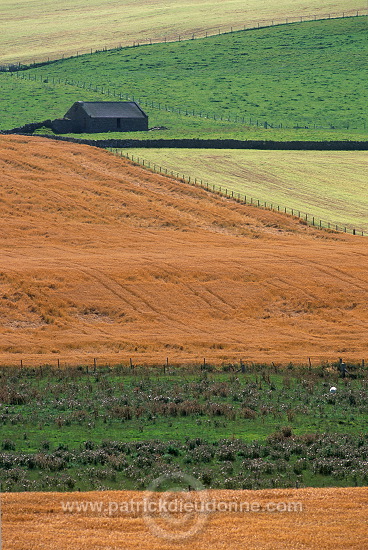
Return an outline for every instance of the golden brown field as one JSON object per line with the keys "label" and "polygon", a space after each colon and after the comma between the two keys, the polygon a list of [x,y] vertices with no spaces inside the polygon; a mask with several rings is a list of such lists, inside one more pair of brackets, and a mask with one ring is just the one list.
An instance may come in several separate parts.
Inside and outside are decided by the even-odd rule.
{"label": "golden brown field", "polygon": [[368,545],[367,505],[367,488],[357,488],[299,489],[251,491],[208,491],[208,497],[219,502],[246,502],[259,505],[263,508],[273,503],[283,509],[291,503],[301,503],[300,511],[256,512],[216,512],[209,514],[207,523],[194,537],[177,542],[156,537],[149,530],[139,513],[119,513],[109,515],[103,512],[63,512],[62,502],[72,501],[104,503],[104,508],[109,506],[109,502],[127,502],[131,499],[141,500],[142,493],[130,492],[50,493],[12,493],[3,495],[3,550],[77,550],[81,549],[106,550],[120,549],[161,550],[171,550],[175,548],[189,548],[193,550],[247,549],[252,550],[363,550]]}
{"label": "golden brown field", "polygon": [[178,36],[191,38],[193,33],[197,36],[204,36],[206,31],[213,33],[229,31],[232,26],[239,28],[256,26],[262,20],[267,24],[294,17],[333,14],[341,15],[344,11],[354,15],[354,10],[360,10],[366,14],[366,4],[357,0],[285,0],[281,3],[274,0],[263,2],[256,0],[229,0],[225,2],[218,0],[209,0],[205,2],[197,0],[170,0],[169,2],[141,0],[126,0],[122,2],[107,0],[64,0],[58,3],[53,0],[45,0],[41,3],[34,0],[13,0],[1,2],[0,21],[2,29],[0,59],[4,63],[40,61],[49,58],[60,58],[62,54],[69,55],[107,47],[111,48],[121,45],[131,45],[135,42],[164,41],[165,36],[168,40],[177,40]]}
{"label": "golden brown field", "polygon": [[98,148],[53,141],[38,137],[2,136],[0,140],[0,162],[2,177],[0,192],[0,316],[0,364],[30,364],[90,362],[94,359],[116,363],[130,360],[146,363],[169,361],[184,362],[210,360],[218,362],[236,359],[272,362],[335,360],[341,355],[348,360],[367,358],[368,255],[366,238],[324,232],[304,226],[297,219],[233,202],[167,177],[154,174]]}

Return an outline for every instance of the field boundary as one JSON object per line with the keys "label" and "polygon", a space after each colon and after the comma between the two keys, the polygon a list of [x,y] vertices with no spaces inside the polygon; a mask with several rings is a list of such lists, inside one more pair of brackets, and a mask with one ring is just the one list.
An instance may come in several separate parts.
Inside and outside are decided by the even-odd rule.
{"label": "field boundary", "polygon": [[138,157],[134,158],[134,155],[124,154],[122,150],[115,149],[114,154],[121,157],[124,157],[147,169],[160,174],[175,177],[188,184],[203,188],[205,190],[235,201],[242,204],[249,205],[298,218],[301,223],[320,229],[337,232],[351,233],[352,235],[367,236],[367,232],[357,228],[350,224],[340,223],[338,224],[324,220],[312,214],[297,209],[279,205],[269,201],[265,201],[237,191],[232,190],[230,186],[214,184],[204,180],[165,168],[159,165]]}
{"label": "field boundary", "polygon": [[[186,138],[180,139],[119,139],[115,138],[94,140],[67,136],[46,134],[36,134],[36,137],[41,137],[55,140],[66,141],[94,146],[101,148],[183,148],[206,149],[249,149],[272,150],[304,150],[327,151],[364,151],[368,150],[368,141],[352,141],[348,140],[340,141],[290,141],[256,140],[216,139]],[[12,134],[32,136],[34,129],[40,128],[50,121],[44,121],[39,123],[32,123],[19,128],[0,131],[0,135],[8,135]]]}
{"label": "field boundary", "polygon": [[47,65],[54,62],[97,53],[118,50],[128,47],[135,47],[145,45],[149,45],[183,41],[207,38],[224,34],[242,31],[255,30],[268,27],[323,20],[348,18],[353,17],[362,17],[368,15],[368,4],[366,9],[349,9],[343,12],[331,12],[327,14],[319,14],[291,16],[280,18],[267,19],[230,26],[219,25],[204,30],[200,32],[184,31],[181,34],[169,35],[156,39],[148,38],[127,43],[120,42],[117,46],[106,46],[101,49],[93,49],[91,47],[84,51],[78,50],[75,55],[67,55],[60,53],[58,58],[44,60],[26,64],[10,62],[0,65],[0,72],[13,72]]}
{"label": "field boundary", "polygon": [[[258,141],[185,139],[181,140],[121,140],[117,139],[99,140],[93,140],[43,134],[36,136],[59,141],[64,141],[113,150],[115,149],[115,155],[126,158],[140,165],[145,168],[164,175],[172,176],[192,185],[199,186],[206,190],[236,201],[240,203],[254,206],[297,217],[301,222],[317,228],[332,231],[348,233],[354,235],[367,236],[367,232],[352,225],[341,222],[337,224],[329,221],[323,220],[317,216],[298,209],[280,205],[231,190],[230,186],[226,187],[204,181],[199,178],[183,174],[177,170],[173,171],[159,165],[138,157],[134,159],[133,154],[130,158],[129,153],[123,154],[122,149],[133,148],[190,148],[213,149],[247,149],[270,150],[307,150],[330,151],[363,151],[368,150],[368,141],[362,142],[278,142],[260,140]],[[12,134],[30,136],[29,132],[24,134],[23,128],[0,132],[0,135],[8,135]],[[166,146],[161,142],[167,142]],[[34,123],[39,125],[44,123]]]}
{"label": "field boundary", "polygon": [[367,358],[349,360],[338,357],[328,359],[307,357],[279,362],[255,361],[243,358],[238,354],[231,359],[211,358],[181,360],[180,358],[171,359],[170,357],[163,355],[161,360],[139,359],[133,356],[128,359],[108,359],[103,356],[91,356],[79,361],[75,361],[66,357],[56,357],[53,361],[37,362],[27,359],[27,355],[22,355],[21,359],[0,363],[0,375],[4,370],[13,369],[18,373],[24,372],[28,369],[33,369],[33,374],[37,375],[34,369],[38,368],[40,375],[50,373],[58,373],[65,369],[70,369],[81,375],[88,374],[92,375],[100,373],[110,372],[115,369],[120,371],[124,375],[139,374],[141,368],[150,368],[161,371],[164,375],[173,373],[175,368],[178,372],[189,370],[195,373],[203,371],[226,372],[256,372],[266,368],[277,373],[284,368],[285,372],[300,371],[311,372],[315,369],[328,372],[333,368],[338,372],[343,373],[343,366],[349,379],[350,375],[346,369],[360,369],[364,371],[368,369]]}

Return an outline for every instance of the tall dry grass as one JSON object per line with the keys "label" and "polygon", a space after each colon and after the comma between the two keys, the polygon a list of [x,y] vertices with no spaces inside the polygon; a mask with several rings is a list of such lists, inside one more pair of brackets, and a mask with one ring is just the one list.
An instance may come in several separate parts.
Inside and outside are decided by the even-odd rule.
{"label": "tall dry grass", "polygon": [[257,361],[275,361],[335,359],[342,354],[346,359],[359,360],[366,357],[367,344],[364,336],[367,322],[368,270],[366,239],[308,228],[296,219],[272,212],[238,204],[176,180],[152,173],[96,148],[21,136],[3,136],[0,140],[0,167],[3,175],[0,193],[0,314],[0,363],[19,363],[20,358],[27,358],[28,364],[61,360],[74,363],[96,357],[116,362],[127,361],[132,355],[137,362],[171,360],[187,361],[247,359]]}
{"label": "tall dry grass", "polygon": [[[111,507],[110,503],[127,503],[132,499],[140,501],[143,493],[131,492],[44,493],[16,493],[3,495],[3,542],[5,550],[79,550],[90,549],[109,550],[118,548],[148,550],[172,550],[176,548],[189,548],[193,550],[248,549],[257,550],[362,550],[367,547],[368,533],[366,513],[367,505],[367,488],[300,489],[253,491],[209,491],[208,499],[223,503],[246,502],[252,505],[258,503],[262,509],[273,503],[285,511],[293,503],[299,503],[301,507],[294,507],[298,511],[258,512],[238,512],[228,511],[211,513],[202,529],[194,537],[177,542],[163,539],[153,535],[139,513],[115,513],[111,515],[104,512],[63,512],[61,503],[72,502],[82,502],[103,503],[103,509]],[[193,502],[200,497],[192,496]]]}

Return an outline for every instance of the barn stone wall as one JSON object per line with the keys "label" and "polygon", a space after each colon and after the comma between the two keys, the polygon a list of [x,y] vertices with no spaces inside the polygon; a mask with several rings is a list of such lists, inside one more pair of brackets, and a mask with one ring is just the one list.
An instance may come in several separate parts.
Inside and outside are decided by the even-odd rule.
{"label": "barn stone wall", "polygon": [[[113,118],[87,118],[83,131],[85,133],[102,133],[111,132],[144,131],[148,130],[148,119],[120,118],[121,119]],[[119,124],[119,120],[120,122],[120,127]]]}
{"label": "barn stone wall", "polygon": [[90,117],[85,111],[81,103],[77,102],[67,111],[64,118],[72,120],[72,130],[58,131],[58,133],[97,133],[116,132],[139,131],[148,131],[148,117],[140,118],[119,118],[113,117],[109,118],[105,117]]}
{"label": "barn stone wall", "polygon": [[72,121],[68,119],[64,118],[62,119],[56,119],[52,121],[51,122],[51,127],[52,131],[58,134],[74,133],[74,126]]}

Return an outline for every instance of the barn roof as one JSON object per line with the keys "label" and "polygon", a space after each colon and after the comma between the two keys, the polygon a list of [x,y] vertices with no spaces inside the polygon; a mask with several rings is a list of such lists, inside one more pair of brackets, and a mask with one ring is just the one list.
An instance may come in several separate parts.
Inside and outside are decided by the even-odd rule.
{"label": "barn roof", "polygon": [[79,103],[90,117],[95,118],[146,118],[145,114],[136,102],[84,102],[80,101]]}

